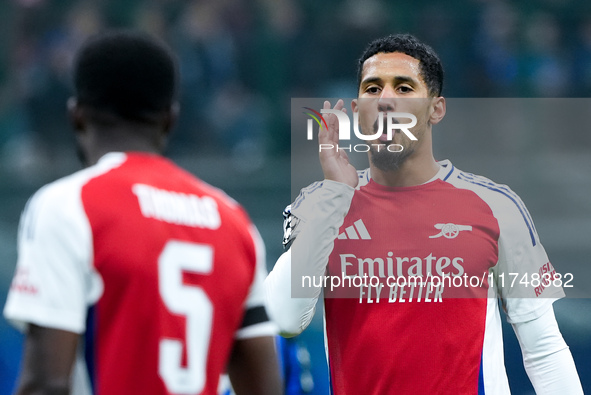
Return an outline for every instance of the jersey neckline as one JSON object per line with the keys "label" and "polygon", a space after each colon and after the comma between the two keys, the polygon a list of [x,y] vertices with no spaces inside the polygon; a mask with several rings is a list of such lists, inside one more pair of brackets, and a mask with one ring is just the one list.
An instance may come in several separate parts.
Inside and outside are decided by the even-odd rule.
{"label": "jersey neckline", "polygon": [[384,191],[398,191],[396,192],[412,191],[429,188],[435,185],[438,185],[440,180],[441,181],[445,182],[449,177],[455,168],[449,160],[445,159],[437,162],[440,168],[434,177],[422,184],[411,186],[388,186],[382,185],[374,181],[370,173],[370,178],[366,186],[379,190]]}

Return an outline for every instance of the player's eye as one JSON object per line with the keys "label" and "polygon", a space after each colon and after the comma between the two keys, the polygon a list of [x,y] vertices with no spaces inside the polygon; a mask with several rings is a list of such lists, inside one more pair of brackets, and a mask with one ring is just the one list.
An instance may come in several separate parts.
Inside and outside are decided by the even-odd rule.
{"label": "player's eye", "polygon": [[378,94],[381,90],[381,88],[377,86],[370,86],[366,88],[366,93],[373,94]]}
{"label": "player's eye", "polygon": [[407,85],[402,85],[398,87],[398,91],[402,93],[409,93],[413,91],[412,87],[411,87]]}

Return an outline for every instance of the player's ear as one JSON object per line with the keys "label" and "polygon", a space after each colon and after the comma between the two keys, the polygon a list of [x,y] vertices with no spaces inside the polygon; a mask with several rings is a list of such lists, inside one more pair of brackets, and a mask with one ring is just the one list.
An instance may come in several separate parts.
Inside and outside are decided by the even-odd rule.
{"label": "player's ear", "polygon": [[358,112],[358,104],[357,99],[353,99],[351,102],[351,108],[354,113],[357,112]]}
{"label": "player's ear", "polygon": [[175,101],[170,107],[168,111],[167,112],[164,122],[164,129],[163,131],[165,135],[168,135],[173,128],[175,126],[179,116],[180,111],[180,107],[179,103]]}
{"label": "player's ear", "polygon": [[70,120],[71,125],[75,132],[82,132],[85,128],[85,124],[84,119],[83,112],[78,103],[76,97],[70,97],[67,101],[67,106],[68,116]]}
{"label": "player's ear", "polygon": [[440,96],[432,99],[431,109],[430,114],[429,122],[433,125],[439,123],[444,117],[446,113],[446,102],[444,97]]}

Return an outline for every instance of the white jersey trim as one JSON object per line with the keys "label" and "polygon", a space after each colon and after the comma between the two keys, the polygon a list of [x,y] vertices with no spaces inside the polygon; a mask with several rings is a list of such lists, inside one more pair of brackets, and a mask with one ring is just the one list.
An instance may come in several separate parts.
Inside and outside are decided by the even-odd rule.
{"label": "white jersey trim", "polygon": [[105,156],[95,165],[47,185],[39,190],[31,199],[22,216],[18,239],[18,258],[15,276],[12,283],[4,310],[5,317],[19,328],[24,329],[29,322],[42,326],[80,333],[85,331],[87,307],[95,302],[103,294],[103,281],[92,266],[93,248],[91,228],[81,200],[81,189],[90,180],[122,164],[127,157],[123,153],[112,153]]}
{"label": "white jersey trim", "polygon": [[539,297],[535,292],[535,287],[508,286],[511,282],[506,280],[512,278],[516,275],[520,278],[524,275],[528,276],[539,271],[541,267],[550,261],[539,239],[529,212],[520,198],[508,186],[495,183],[487,178],[466,173],[454,168],[448,161],[446,167],[452,166],[451,170],[445,181],[458,188],[472,191],[490,208],[499,225],[498,256],[497,265],[492,269],[497,281],[504,274],[504,287],[499,280],[495,283],[509,322],[514,323],[527,321],[537,318],[547,310],[556,299],[564,297],[564,293],[561,287],[547,286]]}
{"label": "white jersey trim", "polygon": [[277,326],[274,322],[269,321],[265,321],[267,322],[262,322],[239,329],[236,333],[235,337],[237,340],[268,336],[274,336],[278,334]]}

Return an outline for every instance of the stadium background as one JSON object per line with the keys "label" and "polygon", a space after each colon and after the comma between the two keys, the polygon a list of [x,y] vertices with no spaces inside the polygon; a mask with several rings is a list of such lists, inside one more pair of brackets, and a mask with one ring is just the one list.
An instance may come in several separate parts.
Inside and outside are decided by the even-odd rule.
{"label": "stadium background", "polygon": [[[584,0],[503,1],[499,0],[401,1],[226,0],[210,1],[165,0],[111,0],[89,1],[57,0],[5,0],[0,2],[0,302],[3,306],[16,258],[16,234],[19,215],[28,197],[43,184],[79,169],[72,147],[73,139],[65,115],[65,102],[70,92],[69,73],[73,54],[85,37],[105,27],[137,27],[164,38],[179,55],[182,77],[181,116],[167,155],[205,180],[219,186],[245,206],[262,233],[268,249],[269,267],[281,253],[281,210],[294,197],[290,187],[290,99],[297,97],[352,97],[356,94],[355,60],[370,39],[392,32],[411,32],[432,45],[441,57],[446,71],[445,96],[461,98],[576,98],[583,112],[591,106],[591,5]],[[455,136],[455,146],[442,135],[436,141],[436,153],[449,158],[459,167],[510,185],[528,205],[552,262],[560,269],[561,261],[589,267],[591,224],[591,133],[584,122],[540,136],[532,125],[513,132],[512,138],[496,139],[478,135],[478,124],[470,134]],[[557,301],[557,318],[572,351],[585,389],[591,392],[591,304],[587,298]],[[0,395],[11,392],[20,359],[22,337],[0,318]],[[326,383],[321,317],[319,313],[310,328],[302,337],[310,348],[317,394],[325,393]],[[511,328],[506,326],[506,364],[514,394],[533,394],[525,375],[517,342]],[[578,272],[577,285],[585,287],[590,279],[589,269]]]}

